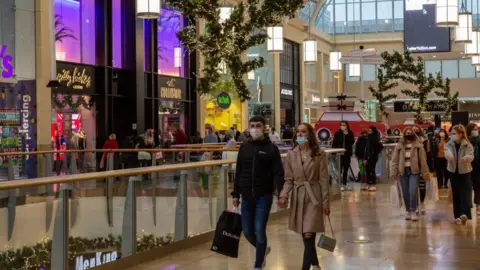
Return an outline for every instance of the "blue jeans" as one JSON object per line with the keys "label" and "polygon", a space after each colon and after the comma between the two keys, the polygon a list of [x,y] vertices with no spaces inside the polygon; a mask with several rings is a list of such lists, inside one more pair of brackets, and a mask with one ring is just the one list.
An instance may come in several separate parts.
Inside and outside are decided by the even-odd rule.
{"label": "blue jeans", "polygon": [[407,212],[412,212],[416,211],[418,202],[418,192],[419,182],[420,176],[413,174],[410,167],[405,167],[404,174],[400,176],[400,182],[402,190],[405,206]]}
{"label": "blue jeans", "polygon": [[273,200],[273,195],[268,195],[249,201],[242,200],[241,207],[242,230],[245,237],[256,249],[256,255],[255,268],[261,268],[264,261],[265,253],[267,246],[266,228],[272,204]]}

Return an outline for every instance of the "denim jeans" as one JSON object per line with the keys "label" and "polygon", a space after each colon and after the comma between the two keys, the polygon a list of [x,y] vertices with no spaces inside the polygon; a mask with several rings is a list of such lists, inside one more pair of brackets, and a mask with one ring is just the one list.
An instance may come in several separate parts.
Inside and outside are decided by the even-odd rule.
{"label": "denim jeans", "polygon": [[418,202],[418,196],[419,180],[420,176],[413,174],[410,167],[405,167],[404,174],[400,176],[400,184],[401,184],[404,201],[407,212],[412,212],[416,211]]}
{"label": "denim jeans", "polygon": [[247,201],[242,200],[241,207],[241,216],[243,233],[245,237],[256,249],[256,255],[255,268],[261,268],[264,261],[267,244],[266,228],[273,200],[273,195],[265,195],[265,196]]}

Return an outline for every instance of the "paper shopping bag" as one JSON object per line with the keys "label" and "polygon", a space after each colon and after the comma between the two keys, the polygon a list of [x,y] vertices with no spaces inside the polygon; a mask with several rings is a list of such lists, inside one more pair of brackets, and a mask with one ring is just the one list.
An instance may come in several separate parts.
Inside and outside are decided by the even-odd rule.
{"label": "paper shopping bag", "polygon": [[240,214],[236,211],[224,211],[218,220],[212,245],[211,250],[217,253],[230,257],[237,258],[238,256],[239,244],[242,231],[241,218]]}

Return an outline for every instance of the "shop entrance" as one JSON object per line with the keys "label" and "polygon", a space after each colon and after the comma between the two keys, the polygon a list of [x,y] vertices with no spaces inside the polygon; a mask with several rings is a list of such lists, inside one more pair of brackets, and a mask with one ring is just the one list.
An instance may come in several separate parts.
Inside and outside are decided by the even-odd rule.
{"label": "shop entrance", "polygon": [[280,113],[281,113],[280,117],[281,123],[281,125],[287,125],[287,124],[293,127],[295,126],[295,116],[294,103],[290,100],[281,100]]}

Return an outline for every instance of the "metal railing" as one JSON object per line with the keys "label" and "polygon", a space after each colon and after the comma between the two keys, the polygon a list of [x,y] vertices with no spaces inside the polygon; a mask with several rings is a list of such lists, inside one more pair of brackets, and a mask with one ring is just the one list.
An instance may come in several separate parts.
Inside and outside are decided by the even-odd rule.
{"label": "metal railing", "polygon": [[[202,235],[215,229],[216,222],[221,212],[232,207],[230,196],[232,188],[235,160],[216,160],[157,166],[67,175],[0,182],[0,213],[5,221],[0,227],[5,237],[0,240],[0,244],[6,248],[0,254],[0,269],[85,269],[160,247],[185,239]],[[340,157],[345,149],[327,149],[331,182],[331,196],[336,199],[340,194]],[[109,163],[112,162],[114,151],[109,151]],[[273,203],[272,212],[282,211]]]}

